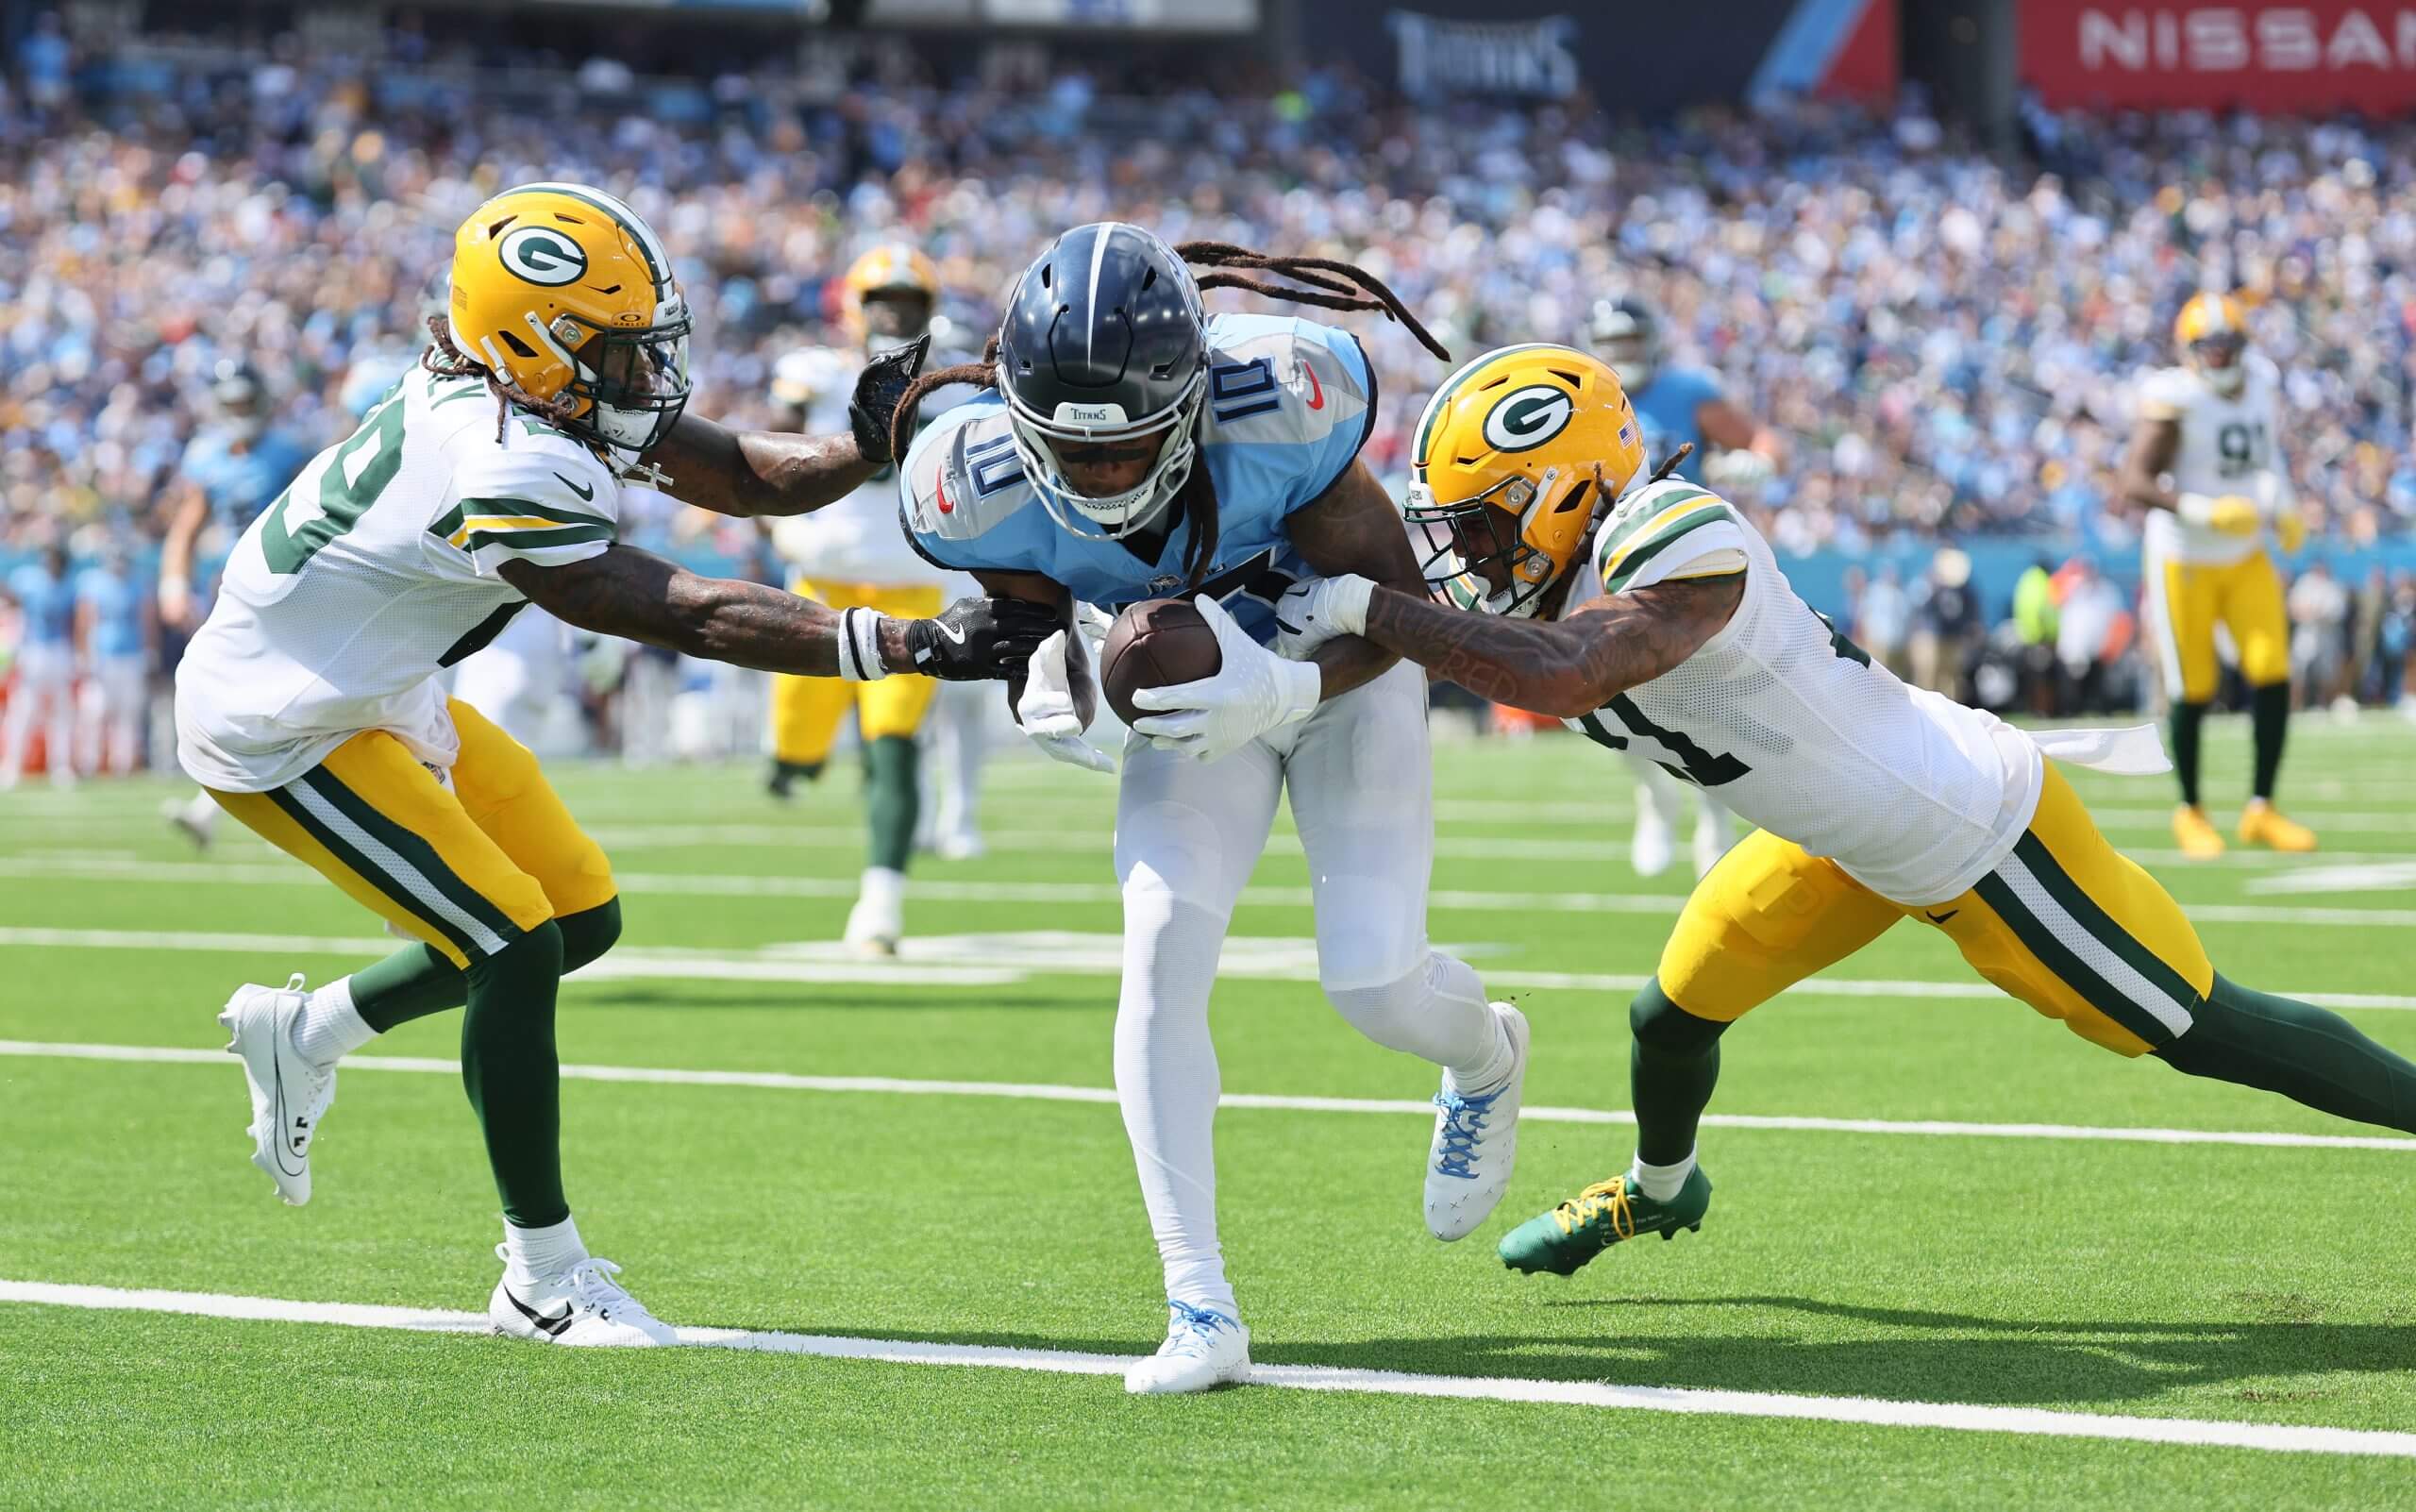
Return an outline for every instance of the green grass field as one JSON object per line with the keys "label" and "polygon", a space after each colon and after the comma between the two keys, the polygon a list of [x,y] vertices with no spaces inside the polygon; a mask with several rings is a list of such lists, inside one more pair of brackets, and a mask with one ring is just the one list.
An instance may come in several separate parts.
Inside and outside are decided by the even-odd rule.
{"label": "green grass field", "polygon": [[[1435,1245],[1418,1215],[1427,1123],[1428,1068],[1357,1039],[1317,993],[1299,848],[1280,833],[1236,917],[1216,1025],[1231,1105],[1218,1120],[1224,1240],[1261,1365],[1414,1372],[1434,1395],[1263,1385],[1195,1399],[1130,1400],[1096,1361],[1024,1369],[715,1349],[581,1354],[464,1333],[129,1309],[115,1292],[29,1303],[24,1283],[475,1313],[494,1282],[495,1197],[456,1078],[367,1060],[345,1070],[308,1209],[284,1209],[244,1158],[245,1097],[211,1016],[237,983],[335,976],[379,948],[374,919],[240,831],[197,859],[155,818],[166,782],[0,795],[0,1507],[2386,1507],[2416,1499],[2416,1315],[2406,1270],[2416,1149],[2115,1137],[2126,1130],[2371,1137],[2281,1100],[2111,1057],[1977,984],[1942,939],[1910,925],[1731,1033],[1715,1114],[1876,1124],[1706,1129],[1719,1196],[1702,1234],[1618,1249],[1572,1280],[1514,1277],[1491,1254],[1502,1229],[1626,1164],[1629,1130],[1563,1116],[1530,1122],[1511,1198],[1470,1241]],[[921,1344],[1133,1355],[1163,1330],[1157,1268],[1109,1082],[1116,910],[1108,854],[1112,781],[1015,755],[995,769],[986,860],[919,865],[906,961],[866,969],[831,951],[860,860],[850,776],[777,810],[742,769],[562,768],[556,780],[622,874],[629,932],[602,968],[564,989],[561,1052],[575,1067],[754,1073],[756,1084],[575,1076],[563,1087],[568,1183],[585,1237],[659,1314],[680,1326],[822,1336],[896,1356]],[[1625,1009],[1684,889],[1628,872],[1624,770],[1573,739],[1442,747],[1434,938],[1463,949],[1535,1022],[1531,1108],[1618,1111],[1626,1105]],[[2416,728],[2302,720],[2283,792],[2326,851],[2186,866],[2170,852],[2165,780],[2081,779],[2108,830],[2190,903],[2228,975],[2335,1003],[2377,1038],[2416,1053]],[[2357,1431],[2279,1451],[2167,1441],[2206,1423]],[[2211,804],[2227,822],[2244,786],[2245,726],[2210,730]],[[450,1016],[412,1024],[362,1055],[448,1060]],[[2007,1410],[1875,1426],[1846,1399]],[[177,1052],[116,1060],[44,1047],[98,1044]],[[1622,1397],[1569,1384],[1742,1394]],[[1926,1120],[2050,1127],[2001,1132],[1901,1127]],[[986,1085],[833,1086],[814,1077]]]}

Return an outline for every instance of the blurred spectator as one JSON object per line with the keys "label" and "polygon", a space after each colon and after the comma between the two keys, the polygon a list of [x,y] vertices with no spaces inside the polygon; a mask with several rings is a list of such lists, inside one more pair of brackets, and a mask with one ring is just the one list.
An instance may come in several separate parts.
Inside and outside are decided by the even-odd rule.
{"label": "blurred spectator", "polygon": [[2322,707],[2342,695],[2347,673],[2347,638],[2351,603],[2346,588],[2333,576],[2329,563],[2319,558],[2301,572],[2288,592],[2287,605],[2292,625],[2291,657],[2303,707]]}
{"label": "blurred spectator", "polygon": [[1970,701],[1970,669],[1985,636],[1986,625],[1976,591],[1971,585],[1971,560],[1967,552],[1948,546],[1935,553],[1929,572],[1915,595],[1911,659],[1916,684],[1961,701]]}
{"label": "blurred spectator", "polygon": [[111,541],[76,579],[76,644],[88,680],[82,689],[77,744],[78,764],[86,773],[131,772],[139,766],[156,640],[151,602],[136,574],[124,541]]}
{"label": "blurred spectator", "polygon": [[6,595],[21,615],[16,680],[0,724],[0,790],[14,788],[22,778],[37,721],[42,721],[43,764],[55,786],[70,786],[75,781],[72,750],[75,594],[66,547],[54,543],[43,549],[39,561],[20,566],[7,578]]}
{"label": "blurred spectator", "polygon": [[1904,588],[1898,569],[1892,563],[1885,563],[1854,600],[1854,640],[1869,653],[1901,679],[1910,679],[1910,646],[1913,613],[1911,596]]}
{"label": "blurred spectator", "polygon": [[2029,712],[2042,716],[2054,714],[2058,699],[2057,653],[2058,598],[2056,585],[2044,560],[2036,561],[2017,578],[2012,599],[2012,624],[2022,650],[2020,672]]}
{"label": "blurred spectator", "polygon": [[2074,557],[2056,576],[2055,660],[2062,679],[2052,713],[2059,716],[2106,713],[2120,707],[2113,672],[2131,641],[2123,595],[2097,572],[2096,563],[2086,554]]}

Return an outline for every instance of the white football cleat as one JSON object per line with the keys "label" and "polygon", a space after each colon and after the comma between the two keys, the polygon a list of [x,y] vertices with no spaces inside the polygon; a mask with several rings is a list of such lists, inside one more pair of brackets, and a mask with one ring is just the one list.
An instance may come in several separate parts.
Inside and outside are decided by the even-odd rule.
{"label": "white football cleat", "polygon": [[1168,1335],[1154,1354],[1138,1361],[1126,1371],[1125,1387],[1129,1394],[1184,1394],[1204,1391],[1223,1386],[1246,1384],[1250,1377],[1249,1331],[1237,1319],[1211,1309],[1197,1307],[1170,1299]]}
{"label": "white football cleat", "polygon": [[[572,1347],[653,1347],[680,1343],[674,1329],[660,1320],[612,1279],[621,1268],[608,1260],[591,1257],[579,1262],[558,1276],[529,1284],[514,1284],[507,1271],[491,1296],[487,1316],[495,1334]],[[497,1259],[505,1258],[504,1248],[497,1246]]]}
{"label": "white football cleat", "polygon": [[1671,826],[1667,818],[1652,806],[1639,803],[1631,846],[1632,867],[1638,877],[1655,877],[1667,870],[1674,859],[1674,845]]}
{"label": "white football cleat", "polygon": [[243,1060],[253,1115],[248,1130],[254,1141],[253,1164],[271,1177],[283,1201],[295,1207],[309,1202],[311,1193],[310,1151],[335,1093],[335,1067],[319,1065],[304,1057],[294,1047],[294,1031],[309,1000],[298,972],[282,990],[250,983],[236,990],[216,1020],[232,1035],[226,1050]]}
{"label": "white football cleat", "polygon": [[1485,1222],[1503,1196],[1515,1167],[1518,1121],[1531,1031],[1521,1013],[1506,1002],[1491,1003],[1511,1047],[1512,1066],[1507,1079],[1492,1091],[1475,1096],[1461,1094],[1448,1070],[1434,1100],[1438,1109],[1424,1185],[1426,1225],[1436,1238],[1448,1243],[1464,1237]]}
{"label": "white football cleat", "polygon": [[986,844],[977,831],[948,831],[939,834],[930,848],[944,861],[958,862],[979,859],[986,854]]}
{"label": "white football cleat", "polygon": [[1706,800],[1701,804],[1692,839],[1692,860],[1698,880],[1706,875],[1733,845],[1733,825],[1726,812]]}
{"label": "white football cleat", "polygon": [[159,812],[162,817],[198,851],[208,851],[214,836],[215,806],[204,798],[197,801],[170,799],[160,805]]}
{"label": "white football cleat", "polygon": [[902,873],[884,867],[867,867],[862,875],[859,897],[852,907],[843,932],[843,943],[864,954],[894,958],[903,934],[902,906],[905,879]]}

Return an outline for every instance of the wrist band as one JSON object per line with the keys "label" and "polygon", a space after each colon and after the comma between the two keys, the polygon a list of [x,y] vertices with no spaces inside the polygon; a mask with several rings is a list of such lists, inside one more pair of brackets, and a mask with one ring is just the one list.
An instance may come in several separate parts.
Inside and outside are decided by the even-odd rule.
{"label": "wrist band", "polygon": [[839,629],[838,650],[839,673],[842,679],[852,681],[873,681],[885,678],[889,671],[882,665],[879,644],[879,627],[890,617],[875,609],[850,608],[842,611]]}

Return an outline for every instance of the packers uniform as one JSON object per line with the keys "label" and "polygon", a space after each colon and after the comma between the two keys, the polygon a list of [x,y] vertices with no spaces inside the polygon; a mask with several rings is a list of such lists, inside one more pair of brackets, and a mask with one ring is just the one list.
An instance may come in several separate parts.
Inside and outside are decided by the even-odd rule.
{"label": "packers uniform", "polygon": [[615,895],[609,864],[553,793],[528,751],[439,687],[436,676],[490,642],[528,602],[496,573],[507,560],[558,566],[603,552],[616,536],[622,484],[591,448],[535,415],[514,410],[498,440],[496,404],[479,378],[445,378],[415,369],[371,410],[351,437],[322,453],[243,536],[227,564],[217,606],[178,665],[176,702],[179,763],[229,814],[460,966],[553,916],[600,906]]}
{"label": "packers uniform", "polygon": [[1641,754],[1716,795],[1759,828],[1714,866],[1689,899],[1659,962],[1658,989],[1688,1016],[1724,1023],[1854,952],[1908,916],[1943,930],[1981,975],[2091,1042],[2134,1056],[2184,1033],[2214,973],[2195,932],[2162,888],[2106,842],[2060,773],[2029,734],[1935,693],[1907,686],[1862,652],[1795,595],[1764,541],[1731,505],[1694,484],[1672,479],[1634,491],[1604,522],[1563,614],[1598,596],[1680,579],[1740,575],[1743,596],[1730,623],[1680,666],[1568,723],[1599,745]]}
{"label": "packers uniform", "polygon": [[[2243,678],[2252,688],[2285,683],[2290,678],[2289,631],[2282,582],[2271,549],[2271,528],[2233,534],[2160,509],[2148,512],[2143,527],[2143,559],[2148,617],[2171,698],[2199,704],[2212,699],[2220,680],[2216,627],[2228,629]],[[2179,449],[2172,467],[2173,486],[2181,493],[2246,496],[2270,514],[2280,503],[2278,372],[2270,361],[2253,352],[2243,355],[2244,377],[2236,395],[2219,395],[2200,371],[2180,366],[2156,371],[2141,385],[2139,410],[2142,419],[2173,422],[2179,428]]]}

